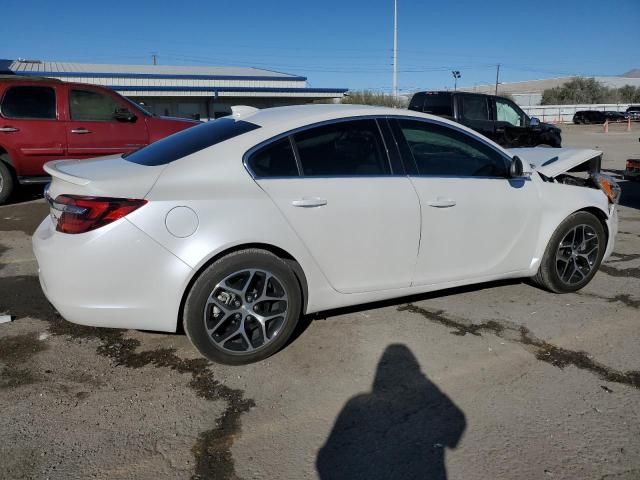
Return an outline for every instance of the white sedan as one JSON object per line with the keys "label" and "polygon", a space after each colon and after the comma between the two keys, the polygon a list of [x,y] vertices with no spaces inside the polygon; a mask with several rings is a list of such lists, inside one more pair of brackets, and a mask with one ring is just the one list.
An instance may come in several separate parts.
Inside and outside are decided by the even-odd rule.
{"label": "white sedan", "polygon": [[175,332],[180,321],[194,345],[209,359],[232,365],[262,360],[284,346],[302,314],[492,280],[529,277],[552,292],[573,292],[585,286],[612,250],[617,229],[616,205],[620,190],[613,180],[599,172],[601,151],[539,148],[506,150],[471,130],[442,118],[403,110],[348,105],[310,105],[257,110],[247,107],[235,107],[233,115],[183,131],[130,154],[91,160],[50,162],[44,167],[53,179],[46,193],[51,212],[32,237],[44,294],[68,321],[87,325]]}

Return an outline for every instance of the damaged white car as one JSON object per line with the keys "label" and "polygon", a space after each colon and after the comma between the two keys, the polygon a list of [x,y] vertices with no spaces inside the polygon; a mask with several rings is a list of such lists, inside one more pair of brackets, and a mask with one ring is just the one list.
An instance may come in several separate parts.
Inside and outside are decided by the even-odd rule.
{"label": "damaged white car", "polygon": [[45,168],[53,178],[46,195],[52,211],[32,236],[44,292],[61,314],[72,322],[95,326],[175,331],[180,321],[196,347],[209,359],[232,364],[254,362],[273,354],[288,341],[301,314],[497,279],[531,277],[552,292],[572,292],[586,285],[612,250],[617,229],[616,204],[621,191],[613,180],[599,172],[600,151],[535,148],[509,151],[457,123],[417,112],[364,106],[314,105],[257,110],[246,107],[234,108],[234,115],[186,130],[128,155],[91,160],[50,162]]}

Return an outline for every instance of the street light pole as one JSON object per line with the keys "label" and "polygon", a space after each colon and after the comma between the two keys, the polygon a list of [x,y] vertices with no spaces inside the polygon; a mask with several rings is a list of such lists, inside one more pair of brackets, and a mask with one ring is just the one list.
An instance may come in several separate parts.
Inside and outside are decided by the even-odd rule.
{"label": "street light pole", "polygon": [[454,91],[458,90],[457,89],[457,79],[461,78],[461,74],[460,71],[455,70],[451,72],[454,79]]}
{"label": "street light pole", "polygon": [[394,98],[397,98],[398,94],[397,79],[397,0],[394,0],[394,36],[393,40],[394,44],[393,49],[393,74],[392,89]]}

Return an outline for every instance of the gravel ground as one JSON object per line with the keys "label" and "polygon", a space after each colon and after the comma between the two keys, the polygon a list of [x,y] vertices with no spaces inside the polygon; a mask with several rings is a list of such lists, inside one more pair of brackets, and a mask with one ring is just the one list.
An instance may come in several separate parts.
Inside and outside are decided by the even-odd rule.
{"label": "gravel ground", "polygon": [[[587,288],[577,294],[553,295],[522,282],[496,282],[318,315],[292,344],[263,363],[238,368],[210,364],[200,357],[183,335],[87,328],[64,322],[44,299],[38,284],[29,236],[48,211],[36,191],[26,191],[11,205],[0,207],[0,314],[12,314],[14,321],[0,325],[0,478],[132,478],[259,479],[286,478],[511,479],[534,478],[573,479],[639,479],[640,469],[640,183],[622,182],[623,197],[620,209],[620,232],[615,252]],[[639,132],[603,131],[598,126],[565,126],[563,134],[565,146],[598,147],[605,151],[604,168],[619,174],[627,158],[640,156]]]}

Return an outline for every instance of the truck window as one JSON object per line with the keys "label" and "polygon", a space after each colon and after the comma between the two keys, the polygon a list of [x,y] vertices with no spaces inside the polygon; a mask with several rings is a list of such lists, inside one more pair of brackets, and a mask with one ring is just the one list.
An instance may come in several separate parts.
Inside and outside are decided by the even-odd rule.
{"label": "truck window", "polygon": [[464,119],[469,120],[480,120],[489,121],[489,112],[487,98],[482,96],[468,95],[462,95],[462,114]]}
{"label": "truck window", "polygon": [[70,107],[70,115],[72,120],[85,121],[111,121],[115,120],[114,115],[116,111],[120,106],[113,98],[105,94],[90,90],[84,90],[74,89],[70,91],[69,101]]}
{"label": "truck window", "polygon": [[54,89],[49,87],[31,86],[16,86],[8,89],[2,101],[1,107],[2,115],[8,118],[23,119],[56,119],[56,101]]}
{"label": "truck window", "polygon": [[450,94],[430,94],[425,94],[425,99],[422,112],[440,116],[453,116],[452,97]]}
{"label": "truck window", "polygon": [[509,102],[503,99],[496,98],[496,107],[497,121],[501,122],[505,122],[509,123],[514,126],[524,126],[524,116],[522,112],[517,109]]}

